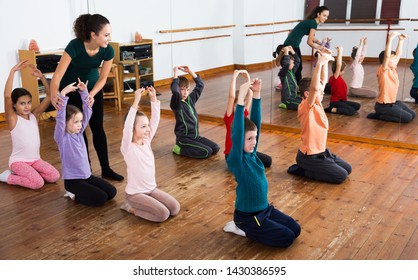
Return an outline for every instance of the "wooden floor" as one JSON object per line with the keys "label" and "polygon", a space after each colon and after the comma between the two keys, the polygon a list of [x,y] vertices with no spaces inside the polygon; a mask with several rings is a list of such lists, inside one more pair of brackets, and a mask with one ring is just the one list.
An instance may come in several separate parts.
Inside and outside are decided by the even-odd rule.
{"label": "wooden floor", "polygon": [[[175,140],[173,132],[174,121],[170,114],[164,114],[153,144],[157,167],[157,181],[160,187],[177,198],[182,207],[179,215],[163,223],[151,223],[120,210],[119,205],[123,202],[125,182],[115,182],[118,192],[114,200],[102,207],[94,208],[78,205],[63,196],[64,190],[62,179],[56,184],[48,184],[38,191],[0,183],[0,259],[24,260],[29,259],[118,259],[122,260],[133,259],[217,260],[268,259],[307,260],[364,259],[418,259],[418,150],[404,149],[340,140],[329,139],[328,145],[331,150],[352,164],[353,172],[343,184],[335,185],[294,177],[286,173],[286,168],[294,162],[299,143],[299,134],[263,129],[258,149],[273,156],[273,166],[265,171],[269,182],[269,199],[275,206],[296,219],[302,227],[302,234],[289,249],[276,249],[267,247],[235,235],[223,232],[223,225],[232,219],[235,195],[235,181],[227,169],[222,152],[208,160],[194,160],[173,155],[171,149]],[[126,176],[125,164],[119,151],[124,112],[117,112],[110,102],[106,105],[105,124],[112,168]],[[53,139],[54,121],[42,121],[40,127],[43,159],[61,168],[58,151]],[[225,130],[219,122],[201,121],[201,134],[210,138],[223,147]],[[0,126],[0,170],[6,169],[11,150],[10,133],[3,122]],[[91,151],[93,174],[100,175],[96,152]]]}

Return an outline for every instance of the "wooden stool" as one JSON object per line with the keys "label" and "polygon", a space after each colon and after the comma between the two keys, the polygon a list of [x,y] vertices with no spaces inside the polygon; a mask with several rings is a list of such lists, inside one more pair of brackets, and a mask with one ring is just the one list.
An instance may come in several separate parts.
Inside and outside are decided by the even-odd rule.
{"label": "wooden stool", "polygon": [[116,64],[112,64],[112,65],[111,69],[107,78],[112,80],[113,84],[113,92],[104,92],[103,97],[103,99],[114,99],[115,101],[115,106],[119,109],[117,110],[121,111],[122,102],[121,89],[119,75],[118,68]]}

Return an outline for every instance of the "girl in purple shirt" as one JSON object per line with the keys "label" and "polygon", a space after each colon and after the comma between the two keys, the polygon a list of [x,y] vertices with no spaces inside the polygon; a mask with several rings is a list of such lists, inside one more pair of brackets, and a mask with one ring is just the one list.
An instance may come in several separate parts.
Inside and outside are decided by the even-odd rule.
{"label": "girl in purple shirt", "polygon": [[[87,125],[92,114],[92,110],[88,100],[87,81],[86,84],[78,80],[78,84],[72,83],[65,87],[59,94],[58,109],[54,134],[54,139],[58,145],[59,150],[62,163],[62,176],[64,180],[64,186],[67,191],[65,195],[79,203],[89,206],[100,206],[115,196],[117,192],[114,186],[101,178],[92,175],[91,171],[85,142],[84,141],[83,133]],[[67,94],[76,91],[79,93],[83,104],[83,111],[72,105],[67,105],[68,99]]]}

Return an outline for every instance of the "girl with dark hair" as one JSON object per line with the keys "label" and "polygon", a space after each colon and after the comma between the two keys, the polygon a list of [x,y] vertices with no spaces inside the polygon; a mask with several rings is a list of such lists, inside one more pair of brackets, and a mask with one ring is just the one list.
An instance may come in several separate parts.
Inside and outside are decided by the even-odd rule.
{"label": "girl with dark hair", "polygon": [[[90,169],[87,150],[84,140],[83,133],[87,125],[92,114],[92,109],[89,104],[88,96],[87,85],[78,79],[78,84],[72,83],[66,86],[59,94],[59,102],[62,106],[58,109],[54,134],[54,139],[58,146],[59,151],[62,164],[62,176],[64,180],[64,186],[67,192],[64,196],[69,197],[78,203],[89,206],[100,206],[114,197],[117,192],[116,188],[111,184],[101,178],[93,176]],[[67,105],[69,99],[68,94],[77,91],[83,101],[83,111],[73,105]]]}
{"label": "girl with dark hair", "polygon": [[50,94],[49,85],[43,74],[33,65],[28,65],[32,68],[34,76],[40,79],[45,88],[47,96],[42,101],[39,106],[32,108],[32,97],[29,91],[23,88],[16,88],[12,91],[13,80],[15,73],[28,66],[26,61],[22,61],[12,68],[5,86],[4,94],[5,116],[6,121],[9,127],[12,139],[12,153],[9,160],[9,164],[10,170],[7,170],[0,174],[0,181],[13,185],[18,185],[32,189],[40,189],[44,184],[44,182],[56,182],[60,176],[59,172],[50,164],[44,161],[40,157],[40,139],[38,123],[39,116],[46,110],[50,103]]}
{"label": "girl with dark hair", "polygon": [[308,35],[307,44],[315,50],[320,50],[324,48],[322,45],[322,41],[315,37],[315,33],[318,25],[324,23],[328,19],[329,13],[329,9],[325,6],[317,6],[306,19],[297,24],[293,30],[289,34],[283,45],[286,46],[292,46],[294,50],[297,54],[301,60],[300,66],[295,73],[296,80],[299,83],[302,77],[302,57],[300,49],[300,45],[302,38],[306,35]]}
{"label": "girl with dark hair", "polygon": [[[93,138],[93,143],[99,159],[102,171],[102,177],[119,181],[123,181],[124,177],[116,173],[110,168],[108,155],[107,140],[103,125],[103,91],[102,89],[105,84],[113,62],[114,54],[114,50],[109,44],[111,39],[110,35],[112,31],[110,24],[107,18],[99,14],[83,14],[78,17],[74,23],[73,28],[76,38],[70,41],[64,51],[51,82],[51,103],[57,110],[62,106],[57,95],[59,90],[63,89],[67,85],[76,82],[79,77],[81,81],[88,82],[89,88],[88,102],[93,109],[93,113],[89,122]],[[68,95],[69,99],[68,103],[74,105],[82,110],[82,101],[78,92],[73,92]],[[88,144],[86,134],[84,133],[85,142],[88,150]],[[98,68],[102,65],[100,72]]]}

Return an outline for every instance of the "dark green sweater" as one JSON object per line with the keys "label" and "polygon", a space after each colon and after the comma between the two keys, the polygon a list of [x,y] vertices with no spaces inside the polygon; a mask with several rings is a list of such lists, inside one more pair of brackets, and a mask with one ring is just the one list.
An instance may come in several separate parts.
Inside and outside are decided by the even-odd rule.
{"label": "dark green sweater", "polygon": [[244,106],[240,105],[237,105],[232,128],[232,147],[227,160],[228,167],[234,175],[237,182],[235,208],[240,211],[250,213],[261,211],[268,207],[268,183],[265,175],[263,163],[256,154],[261,124],[261,99],[253,99],[250,119],[257,125],[257,145],[252,153],[247,153],[243,150],[244,146]]}

